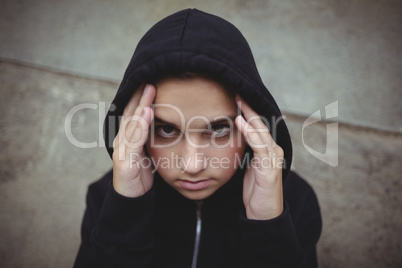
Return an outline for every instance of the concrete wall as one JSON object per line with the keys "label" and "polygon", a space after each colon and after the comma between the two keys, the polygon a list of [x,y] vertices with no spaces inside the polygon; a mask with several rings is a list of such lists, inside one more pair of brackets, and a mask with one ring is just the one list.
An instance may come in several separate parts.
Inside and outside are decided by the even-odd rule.
{"label": "concrete wall", "polygon": [[[304,177],[316,190],[322,208],[324,229],[318,248],[320,267],[398,267],[402,266],[401,247],[402,242],[401,183],[402,138],[401,41],[402,5],[400,1],[329,1],[178,1],[98,1],[2,0],[0,12],[0,144],[2,149],[0,153],[0,267],[71,267],[79,244],[79,229],[85,204],[86,187],[112,166],[104,148],[81,149],[76,147],[66,138],[64,126],[66,115],[72,107],[84,103],[97,104],[96,109],[85,109],[75,115],[72,122],[74,136],[80,141],[99,142],[99,119],[112,98],[129,59],[139,39],[150,26],[166,15],[187,7],[195,7],[222,16],[236,25],[247,38],[254,52],[261,75],[285,112],[295,147],[294,169]],[[305,117],[337,100],[339,115],[331,120],[339,123],[338,165],[334,167],[324,163],[307,151],[307,147],[319,152],[326,151],[326,122],[318,122],[303,129]],[[337,146],[331,146],[328,152],[336,153]]]}
{"label": "concrete wall", "polygon": [[138,40],[150,26],[165,16],[183,8],[194,7],[222,16],[235,24],[244,34],[249,41],[263,77],[285,111],[306,115],[327,104],[338,99],[341,110],[338,121],[402,133],[402,126],[398,121],[402,115],[402,106],[398,105],[402,98],[401,87],[402,80],[400,56],[402,52],[401,38],[402,6],[399,1],[384,1],[372,0],[350,1],[320,0],[286,1],[241,0],[233,1],[131,1],[81,0],[66,1],[36,0],[26,1],[2,0],[0,35],[0,57],[36,64],[66,72],[115,81],[119,81]]}

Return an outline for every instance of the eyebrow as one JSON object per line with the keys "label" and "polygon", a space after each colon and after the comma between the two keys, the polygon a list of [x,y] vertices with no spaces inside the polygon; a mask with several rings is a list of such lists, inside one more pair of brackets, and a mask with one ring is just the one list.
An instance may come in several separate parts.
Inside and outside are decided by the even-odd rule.
{"label": "eyebrow", "polygon": [[215,120],[208,122],[212,125],[217,125],[225,123],[230,122],[234,125],[235,124],[231,122],[235,122],[234,121],[237,116],[238,115],[230,115],[228,116],[218,116]]}
{"label": "eyebrow", "polygon": [[[234,125],[234,121],[237,116],[238,115],[231,115],[227,116],[219,116],[215,117],[216,119],[209,121],[209,125],[214,126],[225,123],[230,122]],[[155,115],[154,118],[154,122],[155,122],[166,125],[171,126],[177,129],[180,129],[175,123],[169,122],[165,120],[160,118]]]}
{"label": "eyebrow", "polygon": [[160,118],[155,115],[154,118],[154,122],[160,123],[166,125],[171,126],[177,129],[179,129],[179,127],[175,124],[171,122],[166,121]]}

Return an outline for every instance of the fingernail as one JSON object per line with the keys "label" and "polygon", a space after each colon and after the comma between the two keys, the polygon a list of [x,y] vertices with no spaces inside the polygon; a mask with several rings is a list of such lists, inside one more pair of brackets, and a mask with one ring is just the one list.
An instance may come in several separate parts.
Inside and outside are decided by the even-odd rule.
{"label": "fingernail", "polygon": [[151,86],[151,84],[146,84],[144,90],[144,94],[148,92],[150,90]]}
{"label": "fingernail", "polygon": [[244,118],[242,117],[244,116],[239,115],[238,117],[240,121],[241,126],[244,126],[246,122]]}
{"label": "fingernail", "polygon": [[237,103],[237,104],[241,104],[242,103],[242,99],[240,95],[238,94],[236,94],[235,99]]}

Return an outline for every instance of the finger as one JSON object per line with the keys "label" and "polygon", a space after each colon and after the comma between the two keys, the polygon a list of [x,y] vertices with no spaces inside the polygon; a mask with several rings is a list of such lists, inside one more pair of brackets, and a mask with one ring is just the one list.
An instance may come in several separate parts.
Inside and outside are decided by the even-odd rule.
{"label": "finger", "polygon": [[[265,124],[262,122],[261,118],[244,100],[237,94],[235,97],[237,105],[242,111],[246,120],[255,128],[263,129],[267,129]],[[255,120],[258,119],[260,120]]]}
{"label": "finger", "polygon": [[245,138],[248,144],[252,149],[256,155],[264,156],[268,154],[267,146],[261,137],[260,133],[256,132],[253,126],[246,121],[243,116],[240,115],[235,118],[235,123],[237,127]]}
{"label": "finger", "polygon": [[[133,96],[128,105],[131,107],[126,110],[126,116],[123,116],[120,127],[120,129],[124,129],[124,135],[131,138],[136,129],[139,122],[140,122],[145,107],[149,108],[152,104],[155,97],[156,93],[155,87],[151,84],[146,84],[144,88],[140,97],[139,101],[137,101],[138,96]],[[133,106],[136,105],[136,107]]]}
{"label": "finger", "polygon": [[277,146],[274,148],[269,148],[262,144],[262,140],[260,135],[256,132],[252,131],[253,126],[248,123],[241,115],[240,115],[235,118],[235,123],[237,127],[245,138],[248,144],[253,151],[254,155],[253,159],[260,159],[254,163],[253,167],[259,167],[261,171],[266,168],[278,169],[282,169],[284,160],[283,155],[283,151],[281,147]]}
{"label": "finger", "polygon": [[268,148],[277,146],[271,135],[268,128],[264,123],[259,115],[237,94],[235,98],[238,106],[242,111],[244,115],[244,117],[247,121],[253,128],[249,128],[249,131],[254,131],[260,134],[261,138],[263,142]]}
{"label": "finger", "polygon": [[[146,84],[144,89],[137,107],[135,109],[134,113],[134,117],[141,116],[145,107],[150,107],[152,104],[156,95],[156,91],[154,85],[150,84]],[[136,124],[134,124],[134,127],[136,127]]]}
{"label": "finger", "polygon": [[153,110],[149,107],[145,107],[141,116],[138,121],[136,128],[133,132],[131,137],[129,137],[129,143],[127,146],[132,149],[132,151],[138,152],[138,153],[142,152],[142,148],[144,145],[148,137],[149,129],[151,122],[153,119]]}
{"label": "finger", "polygon": [[143,90],[137,90],[128,103],[120,123],[119,131],[114,140],[114,147],[119,147],[119,155],[126,155],[126,147],[134,148],[138,148],[142,146],[141,142],[144,140],[147,135],[149,126],[153,118],[153,112],[150,107],[156,95],[156,91],[154,86],[150,84],[146,84]]}
{"label": "finger", "polygon": [[144,110],[143,117],[146,122],[147,126],[148,126],[147,129],[148,130],[151,123],[154,117],[154,114],[152,108],[148,107],[144,107]]}
{"label": "finger", "polygon": [[140,114],[142,114],[143,110],[143,108],[151,106],[155,98],[156,94],[156,90],[154,85],[150,84],[146,84],[138,106],[141,110],[140,109]]}
{"label": "finger", "polygon": [[121,161],[129,158],[131,153],[141,154],[143,150],[143,147],[148,137],[149,127],[152,121],[154,116],[153,111],[150,107],[145,107],[141,116],[134,115],[128,118],[131,120],[127,123],[125,122],[122,124],[128,125],[122,127],[118,135],[115,139],[115,147],[116,153]]}
{"label": "finger", "polygon": [[138,106],[139,103],[145,87],[145,83],[144,83],[139,86],[139,87],[134,93],[127,104],[125,108],[123,113],[123,117],[125,117],[130,116],[134,114],[134,112]]}

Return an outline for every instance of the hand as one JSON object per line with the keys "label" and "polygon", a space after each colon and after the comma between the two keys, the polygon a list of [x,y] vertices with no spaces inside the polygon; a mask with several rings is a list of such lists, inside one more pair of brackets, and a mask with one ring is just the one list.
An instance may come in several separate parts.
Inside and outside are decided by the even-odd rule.
{"label": "hand", "polygon": [[140,86],[133,95],[124,110],[120,123],[120,127],[118,133],[115,138],[113,144],[114,148],[113,157],[113,188],[120,194],[127,197],[138,197],[144,194],[152,188],[154,177],[151,165],[141,165],[141,160],[145,157],[144,152],[144,145],[148,137],[149,127],[154,115],[150,107],[155,97],[156,93],[155,87],[150,84]]}
{"label": "hand", "polygon": [[275,142],[270,134],[268,129],[259,116],[239,95],[235,95],[237,104],[243,112],[244,116],[238,115],[235,121],[237,127],[240,131],[253,151],[254,156],[244,176],[243,191],[243,200],[246,211],[246,215],[248,219],[262,220],[266,220],[274,218],[278,216],[282,213],[283,209],[282,176],[283,157],[284,155],[283,150]]}

